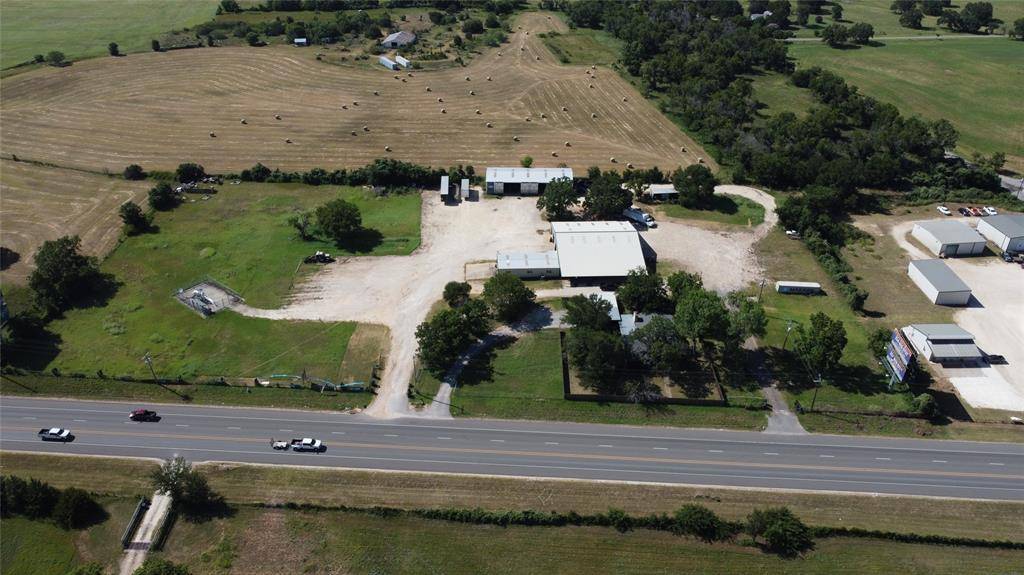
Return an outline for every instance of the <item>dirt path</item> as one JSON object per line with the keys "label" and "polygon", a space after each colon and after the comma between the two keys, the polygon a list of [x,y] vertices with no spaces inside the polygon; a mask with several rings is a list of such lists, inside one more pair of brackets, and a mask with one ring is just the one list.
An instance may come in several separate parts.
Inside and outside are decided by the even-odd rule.
{"label": "dirt path", "polygon": [[667,263],[669,268],[678,268],[701,274],[705,287],[723,293],[744,288],[764,278],[764,271],[756,257],[754,246],[761,239],[777,224],[778,219],[775,210],[775,199],[767,193],[750,187],[733,185],[721,185],[716,187],[716,193],[740,196],[765,206],[765,218],[763,223],[752,228],[747,228],[712,226],[704,227],[701,223],[682,220],[659,220],[658,227],[644,232],[643,237],[654,249],[658,256],[659,268]]}

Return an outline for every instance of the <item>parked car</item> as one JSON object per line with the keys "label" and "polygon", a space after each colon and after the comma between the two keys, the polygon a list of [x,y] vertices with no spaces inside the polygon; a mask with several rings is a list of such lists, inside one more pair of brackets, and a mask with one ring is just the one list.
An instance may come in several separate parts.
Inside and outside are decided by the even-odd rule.
{"label": "parked car", "polygon": [[950,216],[953,214],[952,213],[946,206],[940,205],[938,207],[937,205],[937,210],[942,214],[946,216]]}
{"label": "parked car", "polygon": [[160,420],[160,418],[155,411],[143,409],[135,409],[129,415],[129,420],[140,422],[155,422]]}
{"label": "parked car", "polygon": [[55,428],[46,428],[39,430],[38,435],[43,441],[56,441],[67,442],[73,440],[73,436],[70,430],[61,428]]}
{"label": "parked car", "polygon": [[971,207],[969,208],[973,216],[977,216],[980,217],[985,215],[985,214],[980,208],[976,207]]}
{"label": "parked car", "polygon": [[959,213],[963,216],[967,217],[971,216],[971,212],[966,208],[965,207],[962,207],[958,208],[958,213]]}
{"label": "parked car", "polygon": [[1001,252],[1001,257],[1004,262],[1011,263],[1015,263],[1016,259],[1015,255],[1006,251]]}
{"label": "parked car", "polygon": [[983,208],[983,210],[986,215],[993,216],[998,214],[997,210],[993,207],[991,206],[987,206]]}
{"label": "parked car", "polygon": [[801,237],[798,231],[794,230],[786,230],[785,232],[788,238],[797,240],[801,239]]}

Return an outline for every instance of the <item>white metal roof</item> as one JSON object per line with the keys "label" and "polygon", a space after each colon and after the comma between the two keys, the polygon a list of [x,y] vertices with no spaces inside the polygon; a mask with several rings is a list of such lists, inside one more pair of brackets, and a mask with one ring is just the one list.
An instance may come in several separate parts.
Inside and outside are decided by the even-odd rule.
{"label": "white metal roof", "polygon": [[598,296],[602,299],[610,304],[610,308],[608,314],[611,320],[616,322],[620,321],[621,317],[616,296],[614,292],[608,291],[599,291],[594,294]]}
{"label": "white metal roof", "polygon": [[1006,214],[986,217],[981,220],[1009,238],[1015,238],[1024,237],[1024,215],[1020,214]]}
{"label": "white metal roof", "polygon": [[533,168],[511,167],[487,167],[486,172],[486,181],[500,183],[548,183],[559,178],[573,178],[572,168]]}
{"label": "white metal roof", "polygon": [[820,283],[816,282],[787,281],[778,281],[775,284],[777,289],[780,286],[804,288],[813,288],[820,289],[821,287]]}
{"label": "white metal roof", "polygon": [[559,269],[559,257],[557,251],[548,251],[546,252],[498,252],[497,257],[497,270],[522,269]]}
{"label": "white metal roof", "polygon": [[985,239],[975,230],[961,221],[937,220],[919,222],[915,224],[929,233],[943,244],[984,243]]}
{"label": "white metal roof", "polygon": [[646,194],[653,196],[679,194],[672,184],[650,184]]}
{"label": "white metal roof", "polygon": [[445,175],[441,177],[439,193],[442,195],[446,195],[449,193],[450,189],[449,176]]}
{"label": "white metal roof", "polygon": [[393,42],[406,43],[412,42],[416,37],[416,35],[407,31],[399,31],[388,35],[381,42],[385,44]]}
{"label": "white metal roof", "polygon": [[916,268],[934,288],[940,292],[958,292],[971,291],[969,286],[958,277],[948,266],[943,260],[937,259],[930,259],[926,260],[915,260],[910,262],[910,267]]}
{"label": "white metal roof", "polygon": [[956,324],[912,324],[910,327],[926,336],[930,340],[967,339],[974,341],[974,336],[970,333]]}
{"label": "white metal roof", "polygon": [[627,222],[600,221],[598,222],[552,222],[552,230],[563,277],[624,277],[631,271],[646,266],[638,232]]}

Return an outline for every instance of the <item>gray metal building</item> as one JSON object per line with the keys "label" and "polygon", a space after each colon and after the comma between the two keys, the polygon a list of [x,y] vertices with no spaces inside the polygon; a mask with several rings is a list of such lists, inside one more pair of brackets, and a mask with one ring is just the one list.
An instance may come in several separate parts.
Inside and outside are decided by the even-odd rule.
{"label": "gray metal building", "polygon": [[971,296],[971,289],[948,266],[943,260],[937,259],[911,261],[908,267],[908,275],[933,303],[940,305],[963,306],[969,303]]}
{"label": "gray metal building", "polygon": [[985,238],[968,225],[959,221],[937,220],[916,223],[911,233],[912,236],[923,244],[936,255],[940,257],[951,257],[980,255],[984,250],[986,243]]}
{"label": "gray metal building", "polygon": [[903,332],[916,350],[930,361],[935,362],[964,361],[975,361],[983,358],[983,354],[975,343],[974,336],[956,324],[914,324],[903,328]]}
{"label": "gray metal building", "polygon": [[547,184],[556,179],[563,178],[573,179],[573,171],[569,168],[533,168],[511,167],[488,167],[486,171],[486,190],[487,194],[501,195],[506,194],[537,195],[543,192]]}
{"label": "gray metal building", "polygon": [[553,278],[558,278],[560,274],[559,256],[555,250],[545,252],[497,252],[497,271],[502,272],[507,272],[524,279]]}
{"label": "gray metal building", "polygon": [[1002,250],[1015,253],[1024,251],[1024,214],[1012,214],[1010,215],[999,215],[982,218],[976,230]]}

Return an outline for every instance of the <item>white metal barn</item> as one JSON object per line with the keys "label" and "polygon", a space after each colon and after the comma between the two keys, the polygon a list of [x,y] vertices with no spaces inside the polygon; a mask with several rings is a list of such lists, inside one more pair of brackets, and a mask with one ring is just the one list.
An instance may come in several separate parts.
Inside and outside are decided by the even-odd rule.
{"label": "white metal barn", "polygon": [[588,222],[551,222],[552,233],[559,259],[562,277],[571,279],[582,278],[623,278],[631,271],[638,269],[646,270],[643,243],[637,230],[627,222],[617,221],[592,221]]}
{"label": "white metal barn", "polygon": [[551,278],[557,278],[560,274],[559,256],[555,250],[545,252],[497,252],[497,271],[502,272],[507,272],[524,279]]}
{"label": "white metal barn", "polygon": [[901,329],[915,349],[930,361],[935,362],[960,361],[972,361],[979,360],[984,356],[975,343],[974,335],[955,324],[914,324]]}
{"label": "white metal barn", "polygon": [[468,200],[470,197],[470,181],[467,177],[461,180],[460,191],[460,196],[462,200]]}
{"label": "white metal barn", "polygon": [[487,194],[501,195],[506,194],[537,195],[542,193],[547,184],[556,179],[565,178],[573,179],[573,171],[569,168],[533,168],[511,167],[488,167],[486,171],[486,190]]}
{"label": "white metal barn", "polygon": [[674,199],[678,197],[679,193],[672,184],[651,184],[645,192],[644,195],[651,200],[662,201],[666,201]]}
{"label": "white metal barn", "polygon": [[449,176],[445,175],[441,176],[441,180],[439,189],[439,193],[442,197],[450,195],[450,183]]}
{"label": "white metal barn", "polygon": [[937,256],[944,257],[949,257],[979,255],[983,252],[986,244],[985,238],[965,223],[959,221],[937,220],[916,223],[910,235],[922,243]]}
{"label": "white metal barn", "polygon": [[390,48],[398,48],[413,43],[416,39],[416,34],[406,31],[400,31],[390,34],[381,41],[382,46]]}
{"label": "white metal barn", "polygon": [[820,283],[814,282],[788,281],[776,281],[775,288],[778,293],[785,294],[814,295],[820,293],[822,290]]}
{"label": "white metal barn", "polygon": [[1004,251],[1015,253],[1024,251],[1024,215],[1018,214],[1011,215],[999,215],[982,218],[978,224],[977,231]]}
{"label": "white metal barn", "polygon": [[932,302],[938,305],[964,306],[969,303],[971,296],[971,289],[948,266],[943,260],[936,259],[910,261],[908,268],[908,275]]}
{"label": "white metal barn", "polygon": [[400,55],[396,55],[395,58],[395,62],[406,68],[410,67],[411,66],[411,62],[407,59]]}
{"label": "white metal barn", "polygon": [[390,70],[395,70],[399,69],[398,64],[393,61],[385,56],[379,56],[379,63],[384,66]]}

